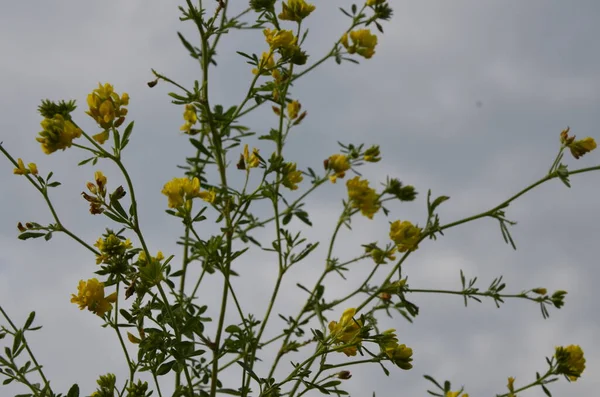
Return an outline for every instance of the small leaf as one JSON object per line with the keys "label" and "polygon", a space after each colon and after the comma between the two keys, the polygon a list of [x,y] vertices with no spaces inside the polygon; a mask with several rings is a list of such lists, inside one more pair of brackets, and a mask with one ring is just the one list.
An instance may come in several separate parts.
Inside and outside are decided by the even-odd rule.
{"label": "small leaf", "polygon": [[35,232],[24,232],[26,233],[22,233],[17,237],[22,240],[26,240],[32,238],[38,238],[45,235],[45,233]]}
{"label": "small leaf", "polygon": [[66,397],[79,397],[80,390],[77,384],[74,384],[69,390]]}
{"label": "small leaf", "polygon": [[169,362],[163,364],[157,369],[156,374],[160,376],[167,374],[171,370],[173,366],[176,362],[177,361],[173,360]]}
{"label": "small leaf", "polygon": [[25,330],[29,329],[29,328],[33,322],[35,318],[35,311],[32,311],[28,317],[25,323],[24,328]]}

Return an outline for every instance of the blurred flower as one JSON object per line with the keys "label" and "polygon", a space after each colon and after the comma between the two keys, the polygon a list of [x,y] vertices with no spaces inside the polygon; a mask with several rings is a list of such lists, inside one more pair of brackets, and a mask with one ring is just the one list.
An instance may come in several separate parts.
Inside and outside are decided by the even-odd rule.
{"label": "blurred flower", "polygon": [[381,159],[380,150],[378,145],[373,145],[373,146],[366,150],[364,154],[364,160],[368,162],[379,162]]}
{"label": "blurred flower", "polygon": [[198,178],[189,179],[184,177],[185,178],[174,178],[165,184],[161,193],[168,197],[168,204],[169,208],[174,208],[183,206],[186,201],[191,200],[196,197],[200,197],[200,182]]}
{"label": "blurred flower", "polygon": [[267,28],[263,30],[263,34],[265,35],[266,41],[269,45],[272,51],[279,48],[288,49],[293,47],[296,45],[297,39],[293,34],[292,30],[272,30]]}
{"label": "blurred flower", "polygon": [[349,45],[348,34],[346,33],[342,36],[341,41],[342,45],[346,48],[349,54],[357,53],[367,59],[371,58],[375,52],[374,48],[377,44],[377,36],[372,34],[369,29],[358,29],[360,30],[351,31],[349,35],[353,45]]}
{"label": "blurred flower", "polygon": [[197,117],[194,105],[188,104],[185,106],[185,110],[183,114],[183,117],[185,121],[184,125],[181,126],[179,130],[189,133],[192,127],[197,121]]}
{"label": "blurred flower", "polygon": [[28,168],[26,168],[22,159],[18,157],[17,164],[17,168],[14,168],[13,173],[13,174],[20,175],[25,175],[30,174],[37,175],[38,173],[37,165],[34,163],[30,163],[28,164]]}
{"label": "blurred flower", "polygon": [[420,237],[421,229],[415,226],[408,221],[403,221],[397,220],[391,224],[389,236],[392,241],[397,244],[397,248],[398,252],[414,251],[418,248],[418,244]]}
{"label": "blurred flower", "polygon": [[361,344],[362,339],[360,336],[360,332],[363,325],[361,320],[354,320],[353,316],[357,313],[355,308],[349,308],[344,311],[339,322],[331,321],[329,324],[330,335],[332,335],[334,344],[351,345],[340,350],[348,356],[354,356],[357,352],[357,348],[356,346]]}
{"label": "blurred flower", "polygon": [[87,97],[87,102],[89,109],[86,113],[92,117],[104,130],[119,126],[123,123],[128,111],[125,107],[129,104],[129,96],[126,92],[120,96],[115,92],[111,84],[107,83],[103,85],[99,84],[97,89],[93,90]]}
{"label": "blurred flower", "polygon": [[297,118],[300,110],[301,110],[301,104],[297,101],[295,100],[288,103],[287,107],[288,119],[293,120]]}
{"label": "blurred flower", "polygon": [[261,75],[267,75],[271,74],[271,69],[275,68],[275,62],[274,55],[272,51],[268,52],[263,52],[257,68],[252,69],[252,73],[255,75],[259,73],[259,70]]}
{"label": "blurred flower", "polygon": [[50,154],[58,150],[65,150],[67,147],[71,147],[73,139],[80,137],[83,132],[70,121],[65,120],[63,116],[57,113],[53,118],[46,118],[41,122],[42,130],[36,140],[41,143],[42,149],[45,154]]}
{"label": "blurred flower", "polygon": [[335,173],[329,177],[332,183],[336,183],[336,179],[345,177],[345,171],[350,170],[350,164],[347,156],[340,154],[334,154],[325,160],[324,164],[326,170],[331,170]]}
{"label": "blurred flower", "polygon": [[366,180],[362,180],[357,176],[347,181],[348,197],[353,208],[361,209],[360,210],[362,214],[370,219],[372,219],[374,215],[380,208],[379,198],[375,190],[369,187],[369,182]]}
{"label": "blurred flower", "polygon": [[86,308],[101,317],[108,311],[112,310],[112,303],[116,302],[117,298],[117,294],[116,292],[106,297],[104,295],[104,284],[95,278],[86,281],[80,280],[78,287],[78,296],[72,294],[71,302],[78,304],[80,309],[82,310]]}
{"label": "blurred flower", "polygon": [[566,347],[556,347],[555,356],[557,360],[558,367],[557,368],[557,373],[566,375],[571,381],[576,381],[582,374],[585,369],[585,361],[583,350],[577,345],[570,345]]}
{"label": "blurred flower", "polygon": [[296,169],[296,163],[285,163],[283,167],[282,173],[283,175],[282,184],[286,187],[291,190],[295,190],[298,188],[298,184],[303,180],[302,172],[297,170]]}
{"label": "blurred flower", "polygon": [[571,153],[575,159],[578,159],[587,153],[591,152],[592,150],[596,149],[597,145],[594,139],[590,137],[587,137],[581,140],[575,141],[568,145]]}
{"label": "blurred flower", "polygon": [[307,3],[303,0],[288,0],[287,5],[284,1],[282,4],[282,11],[278,17],[283,20],[293,21],[300,22],[310,14],[315,8],[315,6]]}
{"label": "blurred flower", "polygon": [[96,258],[96,264],[105,263],[109,263],[110,259],[124,255],[126,251],[132,249],[132,244],[130,239],[123,240],[114,234],[111,233],[104,238],[99,238],[94,245],[96,247],[99,249],[100,253]]}

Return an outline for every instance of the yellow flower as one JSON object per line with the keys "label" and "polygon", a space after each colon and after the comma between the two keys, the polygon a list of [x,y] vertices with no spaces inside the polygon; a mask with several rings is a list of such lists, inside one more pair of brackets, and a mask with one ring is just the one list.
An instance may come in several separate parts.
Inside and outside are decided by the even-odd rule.
{"label": "yellow flower", "polygon": [[387,0],[367,0],[366,5],[369,6],[373,6],[375,5],[384,3]]}
{"label": "yellow flower", "polygon": [[328,327],[333,338],[334,344],[349,345],[341,350],[343,352],[348,356],[354,356],[357,352],[357,348],[361,343],[362,339],[360,336],[360,332],[363,325],[361,320],[354,320],[353,316],[357,313],[355,308],[349,308],[344,311],[339,322],[333,321],[330,322]]}
{"label": "yellow flower", "polygon": [[197,120],[197,116],[194,105],[187,104],[185,107],[185,110],[183,114],[183,117],[185,121],[184,125],[181,126],[179,130],[189,133],[193,125],[196,124]]}
{"label": "yellow flower", "polygon": [[[30,173],[31,171],[25,167],[23,160],[20,158],[18,158],[17,163],[17,168],[14,168],[13,173],[13,174],[18,175],[26,175]],[[37,167],[36,170],[37,172]]]}
{"label": "yellow flower", "polygon": [[105,130],[101,132],[92,136],[93,139],[100,144],[104,144],[107,139],[109,138],[110,134],[109,135],[109,130]]}
{"label": "yellow flower", "polygon": [[509,393],[508,397],[516,397],[514,393],[514,384],[515,378],[513,377],[508,377],[508,380],[507,387],[509,391]]}
{"label": "yellow flower", "polygon": [[300,22],[310,14],[315,8],[315,6],[307,3],[303,0],[288,0],[287,4],[282,2],[282,11],[278,17],[283,20],[286,20]]}
{"label": "yellow flower", "polygon": [[37,175],[38,173],[37,165],[34,163],[29,163],[28,166],[30,171],[33,175]]}
{"label": "yellow flower", "polygon": [[106,297],[104,295],[104,284],[95,278],[86,281],[80,280],[78,287],[78,295],[72,294],[71,302],[79,305],[80,311],[86,308],[101,317],[108,311],[112,310],[112,303],[116,302],[117,296],[116,292]]}
{"label": "yellow flower", "polygon": [[369,245],[365,246],[365,252],[369,254],[372,258],[376,264],[387,264],[386,260],[392,261],[396,259],[395,255],[394,255],[396,251],[396,247],[395,247],[388,251],[384,251],[379,248],[374,244]]}
{"label": "yellow flower", "polygon": [[247,143],[244,148],[243,157],[245,162],[246,168],[247,169],[259,167],[260,163],[259,151],[257,148],[253,148],[253,150],[252,154],[249,154],[249,149]]}
{"label": "yellow flower", "polygon": [[110,259],[124,255],[126,251],[132,249],[132,244],[130,239],[123,240],[113,234],[109,234],[106,238],[99,238],[94,245],[94,246],[98,248],[101,254],[96,257],[96,264],[105,263],[109,263]]}
{"label": "yellow flower", "polygon": [[267,28],[263,30],[263,34],[265,35],[266,41],[269,45],[272,51],[279,48],[288,49],[292,48],[296,45],[297,39],[293,34],[292,30],[272,30]]}
{"label": "yellow flower", "polygon": [[568,145],[569,148],[572,154],[575,159],[579,159],[580,157],[593,150],[596,149],[597,145],[594,139],[590,137],[587,137],[581,140],[575,141]]}
{"label": "yellow flower", "polygon": [[297,190],[299,184],[303,179],[302,172],[297,170],[296,169],[296,163],[285,163],[283,167],[283,177],[282,184],[286,187],[291,190]]}
{"label": "yellow flower", "polygon": [[73,139],[77,138],[81,136],[82,131],[78,128],[69,120],[65,120],[63,116],[57,113],[52,119],[46,118],[41,122],[42,130],[36,140],[41,143],[43,153],[50,154],[58,150],[64,150],[68,147],[71,147]]}
{"label": "yellow flower", "polygon": [[457,392],[448,391],[450,392],[447,392],[445,397],[468,397],[470,396],[466,393],[461,395],[461,392],[457,391]]}
{"label": "yellow flower", "polygon": [[570,345],[566,347],[556,347],[555,356],[557,360],[557,373],[566,375],[571,381],[576,381],[581,375],[585,369],[585,361],[583,350],[577,345]]}
{"label": "yellow flower", "polygon": [[301,104],[297,101],[293,100],[295,101],[291,101],[287,106],[288,119],[293,120],[297,118],[299,113],[301,109]]}
{"label": "yellow flower", "polygon": [[325,169],[334,171],[334,175],[328,176],[332,183],[336,183],[337,178],[343,178],[345,175],[345,171],[350,170],[350,164],[347,156],[340,154],[334,154],[328,158],[325,162]]}
{"label": "yellow flower", "polygon": [[[257,68],[252,69],[252,73],[255,75],[259,74],[259,70],[261,75],[270,75],[271,71],[275,66],[275,60],[273,52],[263,52],[261,59]],[[277,70],[273,70],[274,73]]]}
{"label": "yellow flower", "polygon": [[93,90],[87,97],[87,102],[89,109],[86,113],[92,117],[103,129],[107,130],[113,127],[117,127],[122,124],[128,111],[125,107],[129,104],[129,96],[126,92],[120,96],[115,92],[111,84],[106,83],[105,85],[99,84],[97,89]]}
{"label": "yellow flower", "polygon": [[174,208],[183,206],[186,201],[190,201],[196,197],[200,197],[200,182],[198,178],[191,180],[187,178],[174,178],[165,184],[161,193],[165,194],[168,198],[168,204],[169,208]]}
{"label": "yellow flower", "polygon": [[398,344],[398,340],[394,329],[388,329],[378,336],[378,343],[382,352],[386,354],[391,361],[401,369],[408,370],[412,368],[412,363],[411,365],[413,351],[404,344]]}
{"label": "yellow flower", "polygon": [[203,200],[210,203],[214,203],[216,199],[216,191],[213,189],[209,190],[211,191],[204,191],[200,192],[198,197],[199,197]]}
{"label": "yellow flower", "polygon": [[348,39],[348,34],[346,33],[342,36],[341,41],[342,45],[347,49],[348,53],[352,54],[357,53],[367,59],[371,58],[375,53],[374,49],[377,44],[377,36],[372,34],[369,29],[358,29],[360,30],[350,31],[350,38],[354,44],[350,45]]}
{"label": "yellow flower", "polygon": [[369,187],[369,182],[366,180],[362,180],[357,176],[352,179],[347,181],[348,196],[353,208],[356,208],[360,209],[361,213],[371,219],[372,219],[374,215],[380,208],[379,198],[375,190]]}
{"label": "yellow flower", "polygon": [[547,293],[547,289],[545,288],[534,288],[536,289],[532,289],[532,293],[533,292],[540,295],[546,295]]}
{"label": "yellow flower", "polygon": [[391,224],[389,236],[391,240],[397,244],[397,250],[400,252],[413,251],[417,249],[420,237],[421,229],[415,226],[408,221],[403,221],[397,220]]}

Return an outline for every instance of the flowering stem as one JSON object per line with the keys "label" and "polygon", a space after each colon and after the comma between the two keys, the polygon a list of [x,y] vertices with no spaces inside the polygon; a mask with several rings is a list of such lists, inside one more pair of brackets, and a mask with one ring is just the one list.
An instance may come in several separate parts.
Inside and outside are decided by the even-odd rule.
{"label": "flowering stem", "polygon": [[[27,351],[33,362],[44,383],[44,387],[48,389],[52,395],[52,390],[50,385],[42,370],[42,366],[38,363],[32,351],[31,350],[24,334],[24,329],[22,333],[21,332],[22,343]],[[9,324],[11,326],[15,333],[19,332],[19,331],[8,315],[0,305],[0,311]],[[29,385],[31,389],[35,392],[39,391],[32,386],[34,385]],[[22,378],[26,381],[25,377]]]}
{"label": "flowering stem", "polygon": [[[47,204],[56,223],[57,231],[63,232],[96,255],[99,255],[99,252],[82,240],[77,236],[70,231],[65,227],[64,227],[57,214],[50,200],[46,187],[43,188],[38,185],[30,175],[24,175],[29,181],[42,195]],[[18,167],[18,164],[10,154],[0,144],[0,150],[9,160],[16,167]]]}

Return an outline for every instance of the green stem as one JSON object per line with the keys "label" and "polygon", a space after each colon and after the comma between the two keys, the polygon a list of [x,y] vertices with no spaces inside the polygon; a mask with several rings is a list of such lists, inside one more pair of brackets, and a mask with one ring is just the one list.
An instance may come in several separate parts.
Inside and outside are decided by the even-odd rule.
{"label": "green stem", "polygon": [[[45,387],[47,387],[49,391],[53,394],[51,389],[50,384],[43,372],[42,367],[38,362],[30,348],[26,338],[24,334],[25,330],[21,334],[22,338],[22,342],[25,348],[32,360],[35,365],[39,374],[43,381]],[[1,305],[0,307],[0,311],[15,333],[19,331],[8,315],[5,311]],[[34,390],[31,385],[32,391],[36,391]]]}

